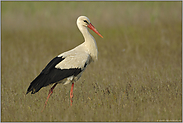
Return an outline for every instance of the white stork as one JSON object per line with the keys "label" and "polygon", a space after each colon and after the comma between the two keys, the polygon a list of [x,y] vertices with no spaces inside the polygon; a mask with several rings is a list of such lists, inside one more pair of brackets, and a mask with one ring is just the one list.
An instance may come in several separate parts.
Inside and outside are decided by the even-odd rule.
{"label": "white stork", "polygon": [[98,54],[97,45],[95,40],[88,30],[87,27],[94,31],[98,35],[103,38],[102,36],[95,28],[90,22],[90,20],[85,16],[79,16],[77,20],[77,25],[83,36],[85,40],[83,43],[73,49],[63,53],[57,56],[50,61],[47,65],[41,72],[30,84],[30,85],[27,90],[26,95],[30,92],[32,93],[30,94],[35,94],[37,92],[43,87],[47,86],[51,84],[54,84],[52,88],[49,91],[49,93],[46,101],[44,107],[44,109],[46,105],[49,98],[53,92],[53,90],[58,83],[67,84],[72,83],[70,94],[70,98],[71,104],[72,105],[73,92],[74,84],[81,76],[83,72],[90,63],[97,60]]}

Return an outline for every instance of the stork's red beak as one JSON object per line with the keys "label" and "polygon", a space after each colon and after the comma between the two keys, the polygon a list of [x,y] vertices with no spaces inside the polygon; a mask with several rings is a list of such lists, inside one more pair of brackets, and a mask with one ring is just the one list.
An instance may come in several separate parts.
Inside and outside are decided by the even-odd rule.
{"label": "stork's red beak", "polygon": [[103,36],[96,30],[94,26],[90,23],[87,27],[89,28],[101,37],[103,38]]}

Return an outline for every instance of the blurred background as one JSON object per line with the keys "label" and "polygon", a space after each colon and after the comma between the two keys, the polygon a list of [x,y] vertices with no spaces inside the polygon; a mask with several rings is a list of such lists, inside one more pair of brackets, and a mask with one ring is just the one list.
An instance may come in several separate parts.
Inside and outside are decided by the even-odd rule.
{"label": "blurred background", "polygon": [[[1,6],[1,76],[1,121],[17,121],[15,122],[25,121],[114,121],[182,121],[182,100],[181,67],[182,31],[182,2],[128,2],[124,1],[116,2],[61,2],[57,1],[51,2],[41,2],[37,1],[21,2],[2,1]],[[29,94],[25,96],[25,93],[30,83],[41,71],[51,59],[63,52],[71,49],[82,43],[84,40],[76,25],[76,20],[80,15],[84,15],[88,17],[92,23],[104,38],[100,37],[90,30],[97,43],[99,52],[98,61],[92,64],[86,69],[81,78],[75,85],[73,107],[70,106],[69,97],[70,89],[71,85],[59,85],[55,88],[53,93],[48,102],[46,109],[41,114],[50,86],[42,89],[37,93],[33,95]]]}

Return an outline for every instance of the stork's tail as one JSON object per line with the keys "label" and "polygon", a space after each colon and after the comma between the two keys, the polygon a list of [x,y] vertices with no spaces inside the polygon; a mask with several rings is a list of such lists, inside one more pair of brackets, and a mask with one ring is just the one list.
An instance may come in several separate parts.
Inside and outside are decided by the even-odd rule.
{"label": "stork's tail", "polygon": [[44,83],[48,80],[47,79],[46,75],[41,73],[41,74],[38,75],[30,84],[30,85],[27,90],[26,94],[29,94],[27,93],[31,92],[31,94],[35,94],[37,92],[43,87],[44,87]]}

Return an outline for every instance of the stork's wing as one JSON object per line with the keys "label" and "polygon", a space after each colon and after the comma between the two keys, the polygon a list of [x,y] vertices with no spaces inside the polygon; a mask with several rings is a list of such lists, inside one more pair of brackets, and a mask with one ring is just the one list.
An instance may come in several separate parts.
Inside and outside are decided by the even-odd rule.
{"label": "stork's wing", "polygon": [[84,69],[87,65],[89,62],[90,57],[88,54],[84,53],[76,53],[65,56],[56,57],[49,62],[48,64],[36,78],[31,82],[26,94],[27,94],[32,91],[31,95],[39,91],[41,88],[53,83],[55,83],[68,77],[73,76],[77,76],[80,72],[84,70]]}
{"label": "stork's wing", "polygon": [[[55,68],[61,69],[65,69],[76,68],[84,69],[85,64],[89,64],[91,58],[90,55],[84,52],[77,52],[68,54],[67,55],[64,60],[56,65]],[[63,56],[64,58],[64,53]]]}
{"label": "stork's wing", "polygon": [[41,73],[46,74],[48,74],[50,71],[51,70],[59,63],[65,59],[66,58],[60,57],[54,57],[56,58],[52,59],[42,71]]}

